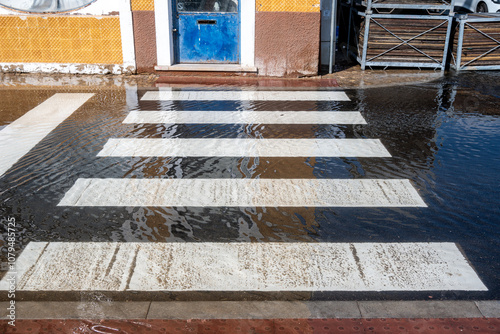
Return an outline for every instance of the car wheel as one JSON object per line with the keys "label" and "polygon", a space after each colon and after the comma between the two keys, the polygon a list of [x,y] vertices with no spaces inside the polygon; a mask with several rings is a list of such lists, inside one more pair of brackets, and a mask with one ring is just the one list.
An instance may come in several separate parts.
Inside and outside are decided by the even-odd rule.
{"label": "car wheel", "polygon": [[477,13],[486,13],[488,12],[488,8],[487,6],[484,2],[480,2],[477,7],[476,10]]}

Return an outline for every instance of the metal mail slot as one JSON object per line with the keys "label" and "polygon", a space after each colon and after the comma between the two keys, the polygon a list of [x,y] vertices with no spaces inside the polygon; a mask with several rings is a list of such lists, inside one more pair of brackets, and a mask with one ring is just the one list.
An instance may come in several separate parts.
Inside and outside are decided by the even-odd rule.
{"label": "metal mail slot", "polygon": [[197,20],[197,23],[201,25],[212,25],[217,24],[217,21],[215,20]]}

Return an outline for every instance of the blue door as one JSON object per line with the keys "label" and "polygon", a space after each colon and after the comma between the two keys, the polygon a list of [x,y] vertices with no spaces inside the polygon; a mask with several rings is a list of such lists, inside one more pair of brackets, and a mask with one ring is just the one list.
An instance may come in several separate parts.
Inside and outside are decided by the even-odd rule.
{"label": "blue door", "polygon": [[173,22],[175,47],[175,59],[176,63],[240,63],[240,8],[238,0],[172,0],[174,18]]}

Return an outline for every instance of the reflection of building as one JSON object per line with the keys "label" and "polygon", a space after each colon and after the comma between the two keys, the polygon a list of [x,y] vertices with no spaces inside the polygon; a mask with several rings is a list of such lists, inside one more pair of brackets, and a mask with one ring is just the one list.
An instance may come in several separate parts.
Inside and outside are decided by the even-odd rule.
{"label": "reflection of building", "polygon": [[319,66],[320,32],[320,0],[279,1],[275,0],[50,0],[23,1],[0,0],[0,67],[5,72],[122,73],[151,72],[155,69],[173,71],[193,71],[256,72],[260,75],[283,76],[316,75]]}

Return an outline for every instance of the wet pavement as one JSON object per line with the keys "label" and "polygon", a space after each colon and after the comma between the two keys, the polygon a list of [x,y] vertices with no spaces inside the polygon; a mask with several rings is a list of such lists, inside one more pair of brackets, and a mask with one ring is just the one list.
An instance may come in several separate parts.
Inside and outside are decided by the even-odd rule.
{"label": "wet pavement", "polygon": [[[8,219],[16,221],[15,247],[19,252],[31,245],[46,245],[35,272],[54,271],[62,282],[66,276],[57,269],[57,259],[73,270],[80,269],[106,281],[121,262],[125,267],[137,259],[122,258],[119,251],[144,243],[202,244],[215,243],[228,252],[229,247],[245,247],[249,243],[276,245],[347,245],[347,254],[355,254],[352,270],[348,265],[340,275],[357,275],[366,287],[341,288],[323,283],[325,276],[338,283],[322,270],[327,262],[315,262],[320,281],[308,280],[300,294],[286,294],[296,288],[274,286],[270,294],[233,293],[240,288],[217,288],[213,294],[163,294],[162,299],[229,299],[388,300],[492,300],[500,298],[499,170],[500,166],[499,73],[466,73],[455,76],[428,72],[411,74],[422,79],[419,83],[396,85],[398,75],[376,81],[374,76],[348,80],[339,76],[337,88],[259,88],[260,95],[252,93],[255,87],[196,86],[152,87],[152,77],[137,81],[126,78],[54,78],[8,77],[0,89],[0,131],[56,94],[93,95],[46,135],[36,126],[26,130],[26,142],[41,135],[42,139],[0,176],[0,214],[4,223],[2,256],[5,282],[8,266]],[[113,251],[101,267],[48,251],[62,242],[109,244]],[[33,280],[20,282],[18,298],[29,300],[80,300],[87,288],[78,285],[56,293],[46,287],[28,288]],[[367,251],[366,260],[351,249],[367,243],[378,245],[407,245],[409,250],[394,257],[391,270],[383,265],[393,251]],[[116,275],[117,282],[126,277],[121,290],[95,289],[117,301],[125,290],[135,290],[120,299],[137,299],[137,288],[129,288],[138,279],[131,268],[130,276]],[[386,288],[372,287],[362,275],[378,275],[371,258],[381,258],[381,275],[389,273]],[[357,112],[365,122],[354,121],[349,113],[350,121],[320,122],[314,114]],[[107,183],[92,193],[88,185],[80,191],[74,186],[86,179],[96,184],[111,179],[126,183],[122,191]],[[271,120],[287,113],[310,112],[311,118],[296,124]],[[440,276],[425,282],[425,267],[432,273],[449,273],[456,285],[438,284],[447,280]],[[377,192],[395,179],[407,183],[404,196],[399,185],[381,197]],[[269,274],[255,280],[269,287],[269,275],[280,266],[255,268],[253,276],[265,269]],[[145,179],[155,182],[126,194],[127,184]],[[204,267],[218,262],[208,258],[198,268],[188,267],[182,272],[200,275]],[[349,183],[331,194],[314,189],[327,182],[326,190],[338,186],[333,179]],[[415,263],[423,264],[417,276],[403,268],[413,256]],[[124,122],[132,113],[151,112],[148,119],[141,121]],[[294,250],[292,261],[307,261],[310,250]],[[264,99],[261,91],[293,92],[280,98]],[[436,268],[437,263],[460,263],[456,273]],[[259,258],[280,264],[287,260],[263,251]],[[164,100],[143,99],[157,91],[168,96]],[[189,117],[205,113],[207,121],[189,121]],[[188,291],[210,290],[210,281]],[[159,111],[180,112],[172,121]],[[158,297],[152,289],[143,296],[148,301]],[[173,97],[176,91],[191,92],[191,97]],[[71,205],[61,201],[72,196],[81,201]],[[349,140],[357,140],[344,153],[342,146]],[[344,93],[350,101],[327,97]],[[229,155],[219,148],[226,146],[236,151]],[[87,254],[97,254],[98,246],[87,249]],[[208,180],[209,185],[192,185],[199,180]],[[143,200],[152,194],[159,194],[159,199]],[[316,254],[333,254],[321,247]],[[379,184],[375,187],[365,185],[370,179]],[[75,245],[73,256],[82,257]],[[300,276],[287,278],[300,283]],[[301,93],[310,98],[296,100]],[[290,186],[286,180],[298,180]],[[221,116],[226,111],[238,113]]]}

